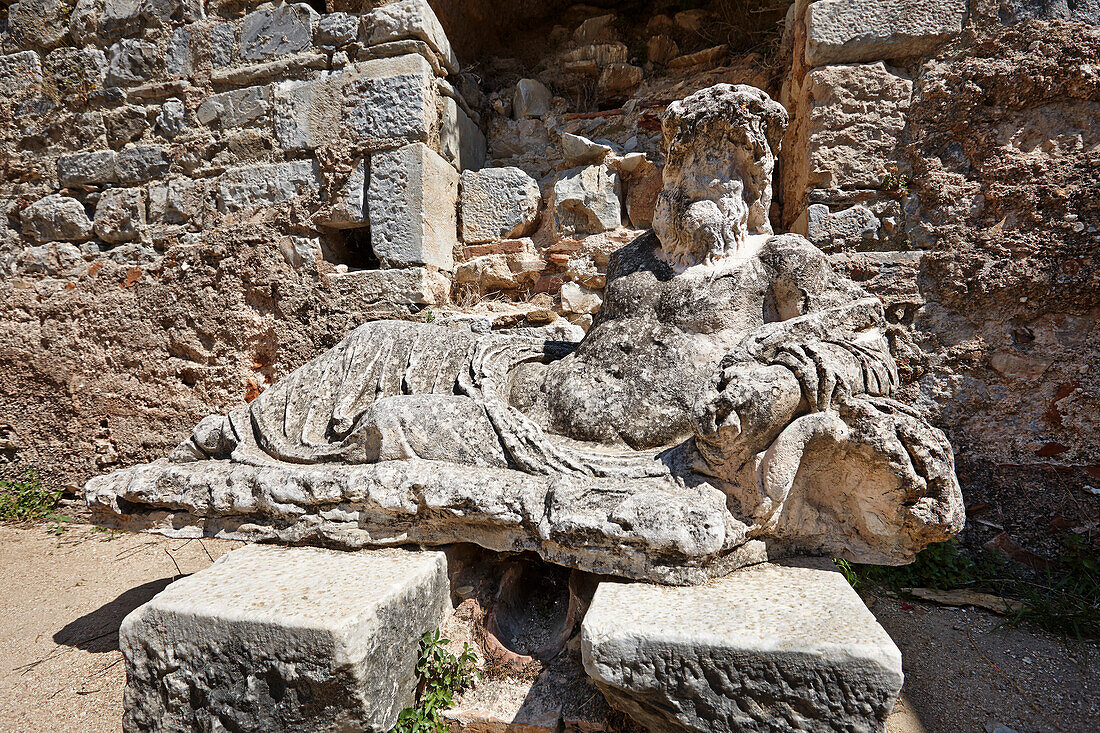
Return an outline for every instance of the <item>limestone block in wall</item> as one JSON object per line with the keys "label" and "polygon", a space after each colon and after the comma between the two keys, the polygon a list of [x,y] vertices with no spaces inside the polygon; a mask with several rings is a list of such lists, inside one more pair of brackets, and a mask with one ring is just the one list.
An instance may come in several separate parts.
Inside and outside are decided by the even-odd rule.
{"label": "limestone block in wall", "polygon": [[171,98],[162,103],[156,119],[157,132],[167,138],[172,139],[183,132],[188,127],[188,118],[186,108],[182,100],[175,98]]}
{"label": "limestone block in wall", "polygon": [[596,234],[619,227],[622,223],[621,184],[619,176],[603,165],[570,169],[562,173],[554,185],[553,224],[555,233],[560,237],[590,234]]}
{"label": "limestone block in wall", "polygon": [[379,303],[409,307],[418,307],[446,303],[450,292],[450,280],[439,272],[431,268],[413,267],[400,269],[374,270],[362,270],[328,276],[329,285],[337,297],[358,305]]}
{"label": "limestone block in wall", "polygon": [[175,29],[168,43],[165,62],[166,66],[166,72],[169,76],[180,77],[188,77],[192,71],[192,65],[190,47],[192,32],[190,27],[182,26]]}
{"label": "limestone block in wall", "polygon": [[65,0],[21,0],[8,6],[8,32],[19,46],[46,49],[51,49],[60,45],[68,35],[69,27],[69,17],[72,5]]}
{"label": "limestone block in wall", "polygon": [[351,174],[333,193],[331,205],[324,216],[316,222],[321,225],[339,229],[361,228],[369,226],[369,213],[366,203],[368,176],[367,161],[361,160],[354,166]]}
{"label": "limestone block in wall", "polygon": [[385,732],[394,725],[401,710],[412,703],[417,683],[416,667],[420,636],[442,624],[449,595],[444,554],[395,550],[350,553],[316,548],[285,548],[255,545],[233,551],[202,572],[180,579],[124,619],[119,632],[119,645],[128,666],[123,731],[178,731],[198,729],[220,720],[214,729],[324,731],[340,729]]}
{"label": "limestone block in wall", "polygon": [[40,89],[43,82],[43,73],[41,60],[38,54],[33,51],[24,51],[16,53],[0,56],[0,93],[7,97],[26,94],[28,89]]}
{"label": "limestone block in wall", "polygon": [[426,60],[415,53],[402,56],[359,62],[327,77],[306,82],[285,82],[277,85],[274,95],[276,136],[281,147],[287,150],[308,150],[338,141],[380,147],[389,142],[428,142],[438,122],[434,73]]}
{"label": "limestone block in wall", "polygon": [[371,13],[362,18],[362,35],[367,46],[401,40],[412,39],[425,41],[439,57],[450,74],[458,73],[460,69],[458,58],[453,50],[442,26],[427,0],[400,0],[374,9]]}
{"label": "limestone block in wall", "polygon": [[139,38],[124,38],[111,46],[107,53],[108,63],[106,83],[110,86],[130,86],[152,80],[161,74],[165,67],[165,57],[156,43]]}
{"label": "limestone block in wall", "polygon": [[222,22],[212,26],[209,31],[209,37],[211,60],[213,67],[218,68],[229,66],[233,63],[237,37],[237,26],[230,22]]}
{"label": "limestone block in wall", "polygon": [[832,568],[764,565],[744,569],[705,585],[681,589],[638,583],[601,582],[582,624],[581,650],[584,667],[611,703],[651,730],[709,733],[742,733],[790,730],[830,733],[834,731],[881,731],[903,684],[900,651],[844,578]]}
{"label": "limestone block in wall", "polygon": [[117,181],[116,161],[117,155],[113,150],[96,151],[70,154],[59,157],[57,163],[57,173],[60,185],[64,187],[84,185],[97,185]]}
{"label": "limestone block in wall", "polygon": [[808,207],[806,237],[817,246],[827,251],[840,251],[860,249],[872,245],[877,241],[880,223],[877,217],[870,209],[863,205],[856,205],[834,213],[825,204],[813,204]]}
{"label": "limestone block in wall", "polygon": [[78,45],[106,44],[125,36],[138,36],[145,28],[163,25],[173,19],[191,22],[203,17],[202,3],[197,0],[77,0],[71,14],[70,29],[71,35]]}
{"label": "limestone block in wall", "polygon": [[169,172],[170,162],[164,148],[157,146],[134,146],[118,153],[115,160],[115,167],[118,182],[125,184],[138,183],[164,177]]}
{"label": "limestone block in wall", "polygon": [[454,268],[454,251],[457,246],[457,207],[460,176],[447,161],[422,143],[415,143],[396,150],[376,154],[371,158],[368,203],[373,249],[385,267],[393,268],[414,265],[431,265],[448,272]]}
{"label": "limestone block in wall", "polygon": [[196,119],[200,124],[207,125],[215,124],[223,130],[244,125],[266,117],[272,110],[274,85],[264,85],[238,89],[213,95],[204,101],[196,111]]}
{"label": "limestone block in wall", "polygon": [[103,120],[108,143],[113,146],[119,146],[141,137],[150,125],[146,110],[143,106],[127,105],[115,109],[106,111],[103,115]]}
{"label": "limestone block in wall", "polygon": [[218,210],[223,213],[236,213],[259,210],[284,203],[306,190],[318,190],[319,180],[315,162],[306,160],[263,165],[245,166],[227,171],[218,180],[216,190]]}
{"label": "limestone block in wall", "polygon": [[819,0],[808,5],[806,16],[806,61],[812,66],[891,59],[925,55],[960,32],[968,10],[968,0],[938,0],[934,3],[923,0]]}
{"label": "limestone block in wall", "polygon": [[899,140],[905,128],[913,87],[911,79],[886,67],[881,61],[873,64],[832,66],[815,69],[808,74],[804,89],[808,97],[807,120],[805,189],[881,189],[891,167],[899,158]]}
{"label": "limestone block in wall", "polygon": [[306,50],[312,45],[312,25],[320,16],[312,7],[305,3],[283,4],[273,8],[252,11],[242,19],[240,28],[239,57],[246,61],[261,61]]}
{"label": "limestone block in wall", "polygon": [[341,12],[323,14],[318,21],[313,38],[317,44],[323,46],[340,46],[352,42],[357,38],[360,24],[360,17],[352,14]]}
{"label": "limestone block in wall", "polygon": [[440,132],[440,141],[441,153],[461,172],[469,170],[479,170],[484,166],[487,155],[487,142],[484,134],[478,126],[451,97],[445,95],[442,99],[443,111]]}
{"label": "limestone block in wall", "polygon": [[40,242],[64,241],[81,242],[92,238],[93,228],[82,203],[73,198],[59,194],[52,194],[37,201],[24,209],[20,215],[24,236]]}
{"label": "limestone block in wall", "polygon": [[563,312],[584,315],[595,314],[602,305],[603,299],[600,293],[573,282],[567,282],[562,285],[560,293],[562,308]]}
{"label": "limestone block in wall", "polygon": [[113,188],[103,192],[95,208],[94,227],[96,234],[105,241],[114,244],[132,241],[138,237],[139,228],[146,224],[146,211],[145,194],[141,188]]}
{"label": "limestone block in wall", "polygon": [[479,171],[467,171],[462,174],[461,214],[463,242],[473,244],[523,237],[532,233],[537,226],[539,205],[541,200],[540,189],[536,181],[519,168],[509,167],[505,168],[490,168]]}
{"label": "limestone block in wall", "polygon": [[1051,20],[1056,19],[1065,21],[1085,23],[1096,26],[1100,24],[1100,0],[977,0],[975,12],[981,11],[983,5],[989,8],[990,14],[996,16],[1003,22],[1013,24],[1032,19]]}
{"label": "limestone block in wall", "polygon": [[68,47],[61,47],[52,51],[43,58],[44,71],[54,89],[63,94],[75,93],[82,94],[104,89],[108,63],[103,50],[93,48],[79,49]]}
{"label": "limestone block in wall", "polygon": [[64,242],[58,242],[27,248],[15,258],[18,271],[25,273],[57,275],[70,273],[74,273],[83,266],[84,262],[80,248],[73,244]]}

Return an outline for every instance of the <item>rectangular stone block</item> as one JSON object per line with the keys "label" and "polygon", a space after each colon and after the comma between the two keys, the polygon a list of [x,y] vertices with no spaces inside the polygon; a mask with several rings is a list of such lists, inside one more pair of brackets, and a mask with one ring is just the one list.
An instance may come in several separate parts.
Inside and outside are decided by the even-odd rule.
{"label": "rectangular stone block", "polygon": [[458,73],[460,69],[459,63],[442,26],[427,0],[400,0],[377,8],[362,19],[363,36],[368,46],[395,41],[412,39],[424,41],[437,55],[450,74]]}
{"label": "rectangular stone block", "polygon": [[446,303],[450,292],[451,281],[437,271],[421,266],[401,269],[377,270],[361,270],[328,276],[334,297],[356,306],[379,304],[405,306],[415,306],[436,305]]}
{"label": "rectangular stone block", "polygon": [[898,157],[898,141],[905,127],[913,88],[912,79],[888,69],[882,62],[872,64],[832,66],[815,69],[808,74],[805,85],[806,103],[806,165],[804,189],[882,189]]}
{"label": "rectangular stone block", "polygon": [[223,130],[247,124],[268,115],[272,109],[273,85],[245,87],[244,88],[213,95],[202,103],[196,111],[196,118],[199,123],[205,125],[217,124]]}
{"label": "rectangular stone block", "polygon": [[440,133],[441,152],[445,158],[452,162],[459,171],[477,171],[484,167],[487,156],[487,141],[480,128],[451,97],[443,96],[442,101],[443,112]]}
{"label": "rectangular stone block", "polygon": [[960,32],[967,13],[968,0],[940,0],[936,2],[921,0],[819,0],[808,5],[806,17],[806,59],[810,66],[882,60],[927,55]]}
{"label": "rectangular stone block", "polygon": [[42,63],[38,54],[33,51],[24,51],[0,57],[0,94],[7,96],[22,96],[26,94],[28,88],[41,88],[43,81]]}
{"label": "rectangular stone block", "polygon": [[115,165],[117,177],[120,183],[137,183],[163,177],[169,172],[170,162],[164,149],[159,146],[136,146],[119,152],[115,160]]}
{"label": "rectangular stone block", "polygon": [[108,65],[106,83],[110,86],[131,86],[155,79],[165,68],[165,56],[155,42],[137,38],[124,38],[109,48],[107,55]]}
{"label": "rectangular stone block", "polygon": [[434,75],[428,62],[419,55],[408,54],[397,57],[360,62],[330,76],[310,81],[281,83],[275,89],[275,131],[280,146],[287,150],[309,150],[339,140],[376,149],[409,142],[428,142],[436,129],[438,117]]}
{"label": "rectangular stone block", "polygon": [[57,172],[60,185],[64,187],[83,185],[97,185],[117,181],[116,162],[116,153],[111,150],[96,151],[72,154],[59,157],[57,163]]}
{"label": "rectangular stone block", "polygon": [[217,181],[217,207],[223,213],[235,213],[258,210],[286,202],[305,190],[317,190],[320,184],[315,162],[306,160],[237,168],[226,172]]}
{"label": "rectangular stone block", "polygon": [[402,267],[412,265],[431,265],[448,272],[454,268],[454,251],[457,246],[457,205],[460,176],[450,163],[422,143],[415,143],[396,150],[376,154],[372,157],[368,195],[368,202],[373,249],[385,267]]}
{"label": "rectangular stone block", "polygon": [[198,730],[390,731],[402,709],[412,703],[417,681],[415,668],[420,636],[441,625],[449,599],[445,557],[442,553],[393,550],[358,552],[252,545],[227,554],[205,570],[178,580],[124,619],[118,641],[128,667],[123,728],[126,733],[171,733]]}
{"label": "rectangular stone block", "polygon": [[308,49],[312,43],[312,24],[320,16],[312,7],[304,3],[280,5],[274,8],[257,10],[245,16],[241,22],[239,50],[239,57],[246,61],[260,61],[295,53]]}
{"label": "rectangular stone block", "polygon": [[601,582],[582,625],[582,657],[585,668],[612,704],[652,730],[744,733],[789,730],[829,733],[836,731],[881,731],[903,684],[900,651],[843,577],[826,560],[816,567],[765,565],[748,568],[702,586],[679,588],[636,583]]}

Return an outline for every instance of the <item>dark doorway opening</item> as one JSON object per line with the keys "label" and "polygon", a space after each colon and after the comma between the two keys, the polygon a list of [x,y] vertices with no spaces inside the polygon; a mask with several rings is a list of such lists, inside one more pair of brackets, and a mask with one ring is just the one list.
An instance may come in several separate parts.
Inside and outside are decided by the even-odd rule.
{"label": "dark doorway opening", "polygon": [[334,230],[330,231],[323,254],[325,260],[338,265],[345,265],[350,270],[376,270],[381,269],[381,262],[373,250],[369,228]]}

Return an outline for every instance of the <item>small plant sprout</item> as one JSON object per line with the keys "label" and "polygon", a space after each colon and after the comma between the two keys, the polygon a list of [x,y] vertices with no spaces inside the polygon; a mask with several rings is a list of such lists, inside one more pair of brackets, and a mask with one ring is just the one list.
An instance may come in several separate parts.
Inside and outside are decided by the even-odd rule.
{"label": "small plant sprout", "polygon": [[392,733],[446,733],[448,727],[442,716],[442,712],[453,706],[455,695],[472,686],[476,675],[476,656],[468,644],[463,644],[463,651],[457,657],[446,649],[449,640],[441,637],[439,629],[427,633],[422,637],[416,671],[421,684],[416,706],[403,710]]}

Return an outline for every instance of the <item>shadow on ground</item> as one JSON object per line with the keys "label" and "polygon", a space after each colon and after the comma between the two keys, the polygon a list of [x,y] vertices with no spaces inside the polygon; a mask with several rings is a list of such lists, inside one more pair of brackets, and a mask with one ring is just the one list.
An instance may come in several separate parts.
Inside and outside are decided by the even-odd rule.
{"label": "shadow on ground", "polygon": [[53,641],[58,644],[94,653],[103,653],[118,650],[118,633],[120,625],[125,616],[138,607],[152,599],[155,595],[166,588],[176,578],[162,578],[130,589],[103,606],[70,622],[53,635]]}

